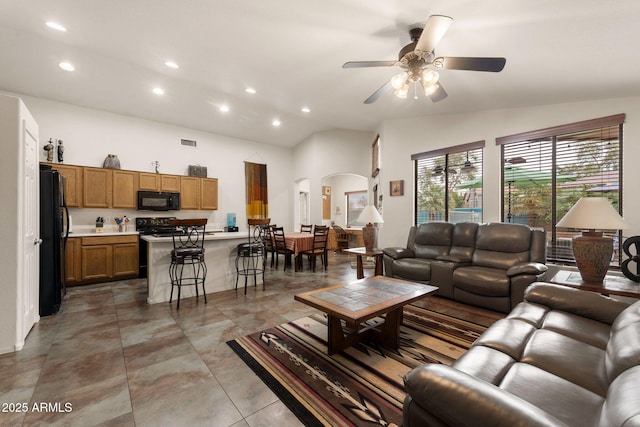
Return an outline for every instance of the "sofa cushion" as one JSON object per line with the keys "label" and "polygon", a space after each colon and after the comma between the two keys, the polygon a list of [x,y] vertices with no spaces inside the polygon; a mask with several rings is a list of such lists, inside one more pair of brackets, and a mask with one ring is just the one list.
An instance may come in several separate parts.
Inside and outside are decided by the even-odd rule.
{"label": "sofa cushion", "polygon": [[469,266],[456,269],[453,274],[453,279],[455,288],[459,288],[473,294],[494,297],[510,296],[509,279],[505,274],[504,270],[479,266]]}
{"label": "sofa cushion", "polygon": [[452,236],[453,224],[442,222],[432,222],[421,224],[417,228],[413,246],[409,248],[413,250],[417,258],[434,259],[440,256],[448,254],[452,241]]}
{"label": "sofa cushion", "polygon": [[417,258],[405,258],[401,259],[395,260],[393,270],[394,270],[394,274],[407,280],[422,281],[430,281],[431,277],[431,261],[427,259]]}
{"label": "sofa cushion", "polygon": [[635,366],[619,375],[610,385],[607,396],[600,415],[599,426],[618,426],[635,427],[640,426],[640,394],[638,391],[638,384],[640,384],[640,366]]}
{"label": "sofa cushion", "polygon": [[515,363],[507,374],[500,388],[521,398],[555,417],[570,426],[591,426],[599,417],[601,407],[604,401],[603,397],[544,370],[526,363]]}
{"label": "sofa cushion", "polygon": [[517,264],[530,261],[531,239],[531,229],[527,226],[515,224],[491,223],[479,225],[476,240],[475,250],[473,254],[473,265],[483,266],[493,268],[507,270]]}
{"label": "sofa cushion", "polygon": [[606,351],[606,369],[609,380],[612,381],[624,371],[636,365],[640,364],[640,301],[633,304],[623,311],[614,322],[611,328],[611,336]]}

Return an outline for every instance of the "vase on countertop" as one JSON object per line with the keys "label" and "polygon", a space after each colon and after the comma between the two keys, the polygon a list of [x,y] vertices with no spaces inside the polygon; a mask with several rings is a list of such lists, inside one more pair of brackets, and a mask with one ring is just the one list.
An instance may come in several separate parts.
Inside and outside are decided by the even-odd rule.
{"label": "vase on countertop", "polygon": [[104,161],[103,166],[103,168],[115,169],[119,169],[121,168],[120,161],[117,155],[109,154],[108,154]]}

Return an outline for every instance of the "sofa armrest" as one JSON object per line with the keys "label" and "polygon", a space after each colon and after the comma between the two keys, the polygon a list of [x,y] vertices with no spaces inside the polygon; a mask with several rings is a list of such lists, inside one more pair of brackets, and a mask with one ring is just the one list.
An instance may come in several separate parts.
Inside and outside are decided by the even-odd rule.
{"label": "sofa armrest", "polygon": [[415,256],[414,251],[407,248],[397,247],[390,247],[388,248],[384,248],[383,251],[384,254],[394,259],[409,258],[414,258]]}
{"label": "sofa armrest", "polygon": [[539,408],[520,398],[503,390],[492,384],[467,374],[454,368],[438,364],[427,364],[414,369],[405,375],[404,380],[407,393],[415,403],[447,426],[469,426],[478,424],[494,426],[565,426],[567,425]]}
{"label": "sofa armrest", "polygon": [[534,275],[536,276],[545,272],[549,269],[545,264],[534,262],[529,262],[516,265],[512,267],[507,270],[507,276],[512,277],[518,275],[525,274]]}
{"label": "sofa armrest", "polygon": [[464,263],[470,263],[472,258],[465,256],[445,255],[441,255],[436,257],[436,260],[450,262],[461,264]]}
{"label": "sofa armrest", "polygon": [[566,286],[540,282],[534,282],[525,290],[524,299],[529,302],[538,304],[551,308],[549,309],[564,311],[602,322],[612,324],[615,319],[624,309],[628,307],[628,303],[606,297],[597,293],[571,288]]}

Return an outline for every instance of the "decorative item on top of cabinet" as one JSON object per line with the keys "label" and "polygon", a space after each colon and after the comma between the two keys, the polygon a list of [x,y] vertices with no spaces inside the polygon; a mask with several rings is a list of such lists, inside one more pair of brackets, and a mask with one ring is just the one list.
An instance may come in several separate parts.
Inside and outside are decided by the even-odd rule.
{"label": "decorative item on top of cabinet", "polygon": [[116,169],[121,169],[121,166],[120,161],[117,155],[112,154],[108,154],[103,163],[103,168]]}
{"label": "decorative item on top of cabinet", "polygon": [[62,140],[58,140],[57,153],[58,161],[59,163],[63,163],[63,159],[64,147],[63,142]]}
{"label": "decorative item on top of cabinet", "polygon": [[53,157],[55,149],[55,147],[51,138],[50,138],[48,142],[43,148],[45,151],[47,155],[47,162],[53,162]]}
{"label": "decorative item on top of cabinet", "polygon": [[207,176],[207,168],[206,166],[196,165],[189,165],[188,168],[188,175],[190,176],[206,178]]}

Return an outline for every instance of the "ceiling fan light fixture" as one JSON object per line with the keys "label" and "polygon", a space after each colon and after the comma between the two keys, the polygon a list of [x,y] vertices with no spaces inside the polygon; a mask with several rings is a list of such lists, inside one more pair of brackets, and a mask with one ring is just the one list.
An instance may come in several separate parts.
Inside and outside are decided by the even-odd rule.
{"label": "ceiling fan light fixture", "polygon": [[406,83],[408,77],[408,73],[407,72],[403,72],[393,76],[391,79],[391,84],[394,89],[397,90],[401,89]]}
{"label": "ceiling fan light fixture", "polygon": [[427,85],[424,81],[422,83],[424,90],[426,96],[430,96],[431,94],[435,93],[438,88],[438,85],[436,84]]}
{"label": "ceiling fan light fixture", "polygon": [[425,83],[427,85],[433,85],[438,82],[439,78],[439,74],[436,71],[426,68],[422,71],[421,76],[424,87]]}
{"label": "ceiling fan light fixture", "polygon": [[398,98],[402,98],[403,99],[407,98],[409,87],[409,85],[405,83],[403,86],[395,90],[394,93]]}

